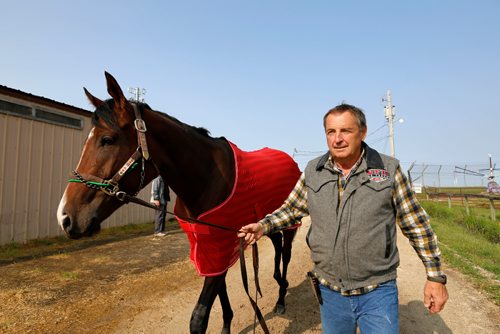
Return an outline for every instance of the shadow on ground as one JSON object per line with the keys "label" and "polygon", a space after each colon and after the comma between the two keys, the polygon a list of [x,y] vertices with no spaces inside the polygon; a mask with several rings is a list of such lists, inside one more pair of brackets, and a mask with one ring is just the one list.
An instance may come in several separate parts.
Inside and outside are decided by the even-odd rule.
{"label": "shadow on ground", "polygon": [[[282,315],[278,315],[273,312],[269,312],[263,316],[268,323],[273,317],[283,317],[289,320],[289,325],[285,328],[269,328],[272,333],[294,334],[315,331],[314,328],[317,328],[321,321],[320,318],[319,307],[312,293],[310,284],[304,276],[304,280],[297,286],[289,289],[286,299],[287,306],[286,313]],[[255,333],[253,326],[249,326],[238,332],[241,334]],[[258,320],[256,326],[259,326]]]}
{"label": "shadow on ground", "polygon": [[400,334],[426,334],[430,333],[439,334],[452,334],[452,330],[448,327],[439,314],[430,314],[428,310],[424,305],[422,301],[418,301],[411,301],[406,305],[399,305],[400,321]]}
{"label": "shadow on ground", "polygon": [[[93,237],[76,240],[69,240],[58,243],[57,241],[49,245],[34,246],[35,249],[28,255],[3,258],[0,258],[0,267],[7,265],[41,258],[60,254],[69,253],[115,242],[120,241],[127,240],[149,235],[153,233],[153,226],[151,223],[151,231],[134,231],[127,233],[123,232],[119,233],[105,234],[99,234]],[[176,221],[171,221],[166,224],[165,231],[167,233],[174,233],[182,231]]]}

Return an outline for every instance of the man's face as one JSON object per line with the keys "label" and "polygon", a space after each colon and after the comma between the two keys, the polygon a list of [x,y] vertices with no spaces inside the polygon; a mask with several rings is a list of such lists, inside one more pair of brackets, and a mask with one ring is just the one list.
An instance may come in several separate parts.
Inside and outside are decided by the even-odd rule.
{"label": "man's face", "polygon": [[361,144],[366,136],[367,129],[360,130],[356,117],[350,112],[342,112],[338,113],[333,113],[328,115],[325,122],[325,130],[329,151],[336,163],[348,165],[346,167],[351,167],[350,164],[354,164],[359,158],[361,151]]}

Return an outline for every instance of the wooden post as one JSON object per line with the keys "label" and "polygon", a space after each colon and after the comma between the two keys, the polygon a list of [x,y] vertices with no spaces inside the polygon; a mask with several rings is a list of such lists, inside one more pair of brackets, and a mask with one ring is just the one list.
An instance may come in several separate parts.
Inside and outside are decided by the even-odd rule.
{"label": "wooden post", "polygon": [[494,205],[494,201],[491,197],[489,200],[490,205],[491,217],[492,221],[496,221],[496,213]]}
{"label": "wooden post", "polygon": [[465,196],[464,197],[466,212],[467,215],[470,215],[470,211],[469,206],[468,198],[469,197]]}
{"label": "wooden post", "polygon": [[451,195],[448,194],[448,206],[451,210],[452,205],[451,204]]}

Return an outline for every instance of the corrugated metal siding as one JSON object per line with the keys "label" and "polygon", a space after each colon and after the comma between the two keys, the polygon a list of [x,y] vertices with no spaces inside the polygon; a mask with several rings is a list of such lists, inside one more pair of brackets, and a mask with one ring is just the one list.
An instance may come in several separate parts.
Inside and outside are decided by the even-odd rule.
{"label": "corrugated metal siding", "polygon": [[[84,129],[80,130],[0,113],[0,244],[5,244],[11,242],[24,242],[31,239],[54,236],[63,234],[57,223],[56,212],[60,200],[71,172],[79,161],[81,150],[90,130],[90,118],[84,116]],[[131,204],[121,208],[103,223],[103,227],[116,226],[132,223],[152,222],[154,218],[154,210]],[[150,184],[138,195],[145,200],[149,200]],[[169,203],[169,210],[173,204]]]}

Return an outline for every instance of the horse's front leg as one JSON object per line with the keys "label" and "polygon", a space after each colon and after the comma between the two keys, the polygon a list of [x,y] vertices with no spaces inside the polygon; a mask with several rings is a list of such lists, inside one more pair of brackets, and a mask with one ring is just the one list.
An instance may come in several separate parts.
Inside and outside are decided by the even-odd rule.
{"label": "horse's front leg", "polygon": [[219,298],[221,303],[223,314],[223,323],[222,334],[230,334],[230,330],[231,322],[233,318],[233,312],[231,308],[229,299],[225,280],[224,280],[222,285],[219,289]]}
{"label": "horse's front leg", "polygon": [[203,288],[200,295],[197,303],[193,311],[190,322],[190,333],[202,334],[206,333],[207,328],[211,309],[216,297],[220,293],[221,287],[225,287],[225,279],[226,273],[218,276],[210,277],[206,277],[204,283]]}

